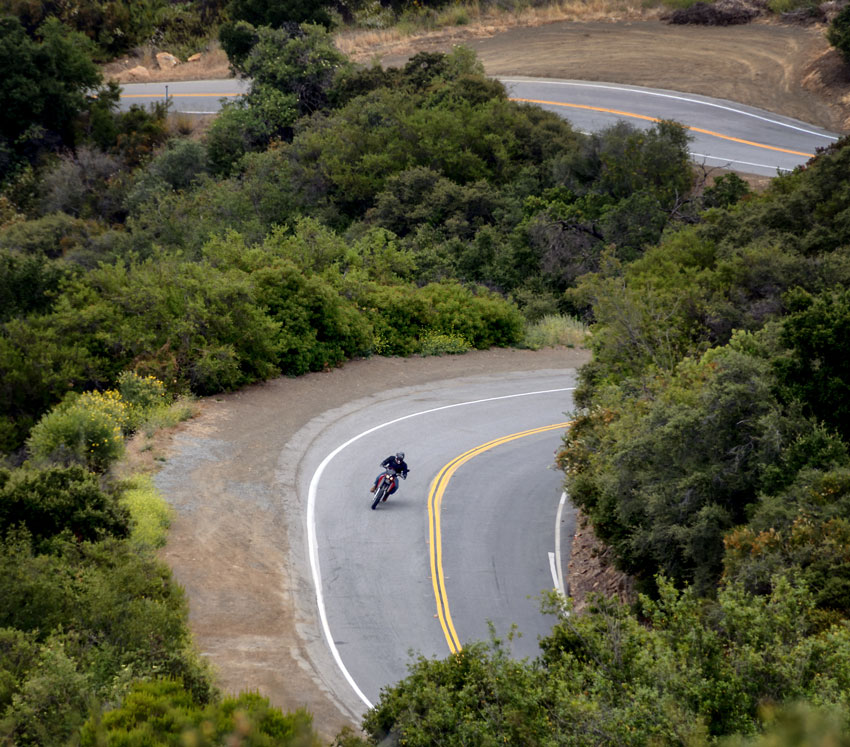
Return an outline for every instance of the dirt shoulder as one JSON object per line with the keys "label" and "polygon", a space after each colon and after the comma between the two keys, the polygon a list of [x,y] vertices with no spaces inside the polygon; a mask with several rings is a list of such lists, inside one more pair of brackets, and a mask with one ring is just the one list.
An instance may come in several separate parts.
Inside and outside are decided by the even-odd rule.
{"label": "dirt shoulder", "polygon": [[418,358],[376,358],[351,362],[338,369],[296,378],[281,378],[235,393],[200,401],[198,416],[168,433],[159,433],[151,443],[143,436],[133,443],[126,468],[157,470],[156,483],[176,513],[162,556],[189,597],[190,625],[197,646],[216,671],[218,684],[226,692],[257,690],[285,710],[307,707],[323,737],[330,740],[344,725],[357,726],[362,706],[334,696],[337,672],[320,634],[303,528],[304,498],[296,489],[300,456],[311,438],[310,423],[323,414],[365,397],[390,395],[393,389],[434,384],[454,378],[546,369],[575,369],[590,359],[588,351],[569,349],[530,351],[494,349],[457,356]]}
{"label": "dirt shoulder", "polygon": [[353,57],[363,62],[376,58],[386,66],[400,66],[416,51],[447,51],[459,43],[474,49],[490,76],[517,75],[630,84],[724,98],[789,116],[839,132],[850,132],[850,69],[827,43],[822,25],[800,26],[760,20],[746,25],[721,27],[671,25],[655,18],[614,22],[606,20],[552,22],[534,26],[524,25],[482,34],[470,31],[465,38],[462,31],[426,36],[414,41],[392,40],[362,50],[351,44]]}
{"label": "dirt shoulder", "polygon": [[[356,61],[366,64],[377,60],[386,66],[400,66],[418,51],[448,51],[461,43],[475,50],[489,76],[522,75],[631,84],[719,97],[780,113],[842,133],[850,133],[850,68],[826,42],[823,25],[800,26],[761,19],[749,24],[723,27],[670,25],[658,19],[656,10],[643,12],[618,10],[617,21],[594,13],[582,20],[550,21],[539,16],[481,22],[406,38],[379,32],[352,32],[338,38],[338,46]],[[104,72],[122,82],[145,80],[161,81],[224,77],[230,74],[225,54],[216,47],[197,60],[160,70],[153,55],[115,61]],[[141,66],[146,72],[142,78],[130,71]]]}

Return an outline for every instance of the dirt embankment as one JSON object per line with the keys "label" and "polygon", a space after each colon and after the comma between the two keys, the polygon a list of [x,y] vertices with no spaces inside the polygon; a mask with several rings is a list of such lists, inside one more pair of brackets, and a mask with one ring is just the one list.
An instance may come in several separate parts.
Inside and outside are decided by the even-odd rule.
{"label": "dirt embankment", "polygon": [[[618,10],[614,14],[588,13],[581,19],[551,21],[547,15],[483,20],[467,25],[405,38],[388,32],[351,32],[338,38],[338,46],[355,60],[365,64],[377,61],[386,66],[399,66],[418,51],[449,51],[461,43],[475,50],[489,76],[521,75],[621,83],[694,93],[728,99],[783,114],[842,133],[850,133],[850,68],[825,39],[823,23],[806,26],[761,19],[745,25],[727,26],[672,25],[658,19],[658,11]],[[194,61],[160,67],[153,54],[115,61],[104,72],[122,82],[147,79],[160,81],[224,77],[230,74],[225,55],[217,46]],[[141,66],[144,72],[130,72]]]}
{"label": "dirt embankment", "polygon": [[460,42],[474,50],[490,76],[521,75],[630,84],[724,98],[793,117],[839,132],[850,132],[850,69],[825,39],[823,25],[802,26],[761,20],[746,25],[722,26],[671,25],[655,18],[616,22],[605,20],[551,22],[537,26],[516,26],[491,35],[457,32],[430,35],[415,41],[390,40],[370,49],[351,44],[353,57],[364,62],[377,58],[385,65],[401,65],[416,51],[446,51]]}

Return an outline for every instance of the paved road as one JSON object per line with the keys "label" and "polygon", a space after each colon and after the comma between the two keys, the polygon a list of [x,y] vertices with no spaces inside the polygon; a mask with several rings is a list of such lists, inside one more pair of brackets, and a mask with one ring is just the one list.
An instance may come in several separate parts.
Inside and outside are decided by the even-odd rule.
{"label": "paved road", "polygon": [[[488,622],[504,637],[515,623],[521,635],[510,648],[517,657],[537,655],[537,637],[549,633],[553,620],[540,612],[538,597],[558,584],[557,546],[564,566],[575,524],[571,508],[561,505],[561,474],[553,468],[552,457],[564,430],[565,414],[572,406],[573,374],[558,370],[457,380],[425,392],[419,389],[373,405],[330,423],[313,441],[299,468],[299,489],[309,493],[308,520],[311,556],[325,632],[341,669],[365,705],[376,701],[381,687],[405,677],[410,651],[442,658],[468,641],[489,639]],[[395,495],[373,512],[368,488],[385,455],[404,449],[412,473]]]}
{"label": "paved road", "polygon": [[[774,176],[806,162],[816,150],[835,141],[838,135],[800,121],[724,100],[695,95],[615,84],[513,77],[503,80],[513,98],[534,102],[567,118],[580,130],[589,132],[601,130],[619,120],[624,120],[640,127],[650,127],[655,119],[673,119],[689,127],[693,138],[691,154],[695,161],[711,167],[723,167],[745,173]],[[226,78],[222,80],[169,83],[167,92],[173,110],[195,113],[211,113],[219,110],[221,100],[232,100],[247,90],[249,81]],[[125,84],[121,106],[166,99],[166,84]]]}

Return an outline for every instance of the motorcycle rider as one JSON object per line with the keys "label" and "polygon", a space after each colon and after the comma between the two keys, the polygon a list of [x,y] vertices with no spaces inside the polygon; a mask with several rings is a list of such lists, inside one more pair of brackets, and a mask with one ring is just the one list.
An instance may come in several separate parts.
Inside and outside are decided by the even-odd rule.
{"label": "motorcycle rider", "polygon": [[[404,452],[399,451],[395,454],[389,456],[381,462],[381,466],[386,470],[392,470],[399,474],[405,480],[409,470],[408,466],[404,460]],[[396,480],[392,487],[384,497],[384,500],[398,489],[399,482]],[[382,473],[376,477],[372,487],[369,492],[374,493],[376,489]]]}

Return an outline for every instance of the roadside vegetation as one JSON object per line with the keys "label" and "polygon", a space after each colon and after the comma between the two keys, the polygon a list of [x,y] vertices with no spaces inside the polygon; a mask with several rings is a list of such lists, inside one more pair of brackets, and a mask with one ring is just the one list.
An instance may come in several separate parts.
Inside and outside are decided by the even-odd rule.
{"label": "roadside vegetation", "polygon": [[[624,124],[588,137],[547,111],[509,101],[468,50],[415,56],[402,68],[356,67],[333,44],[334,7],[243,2],[172,5],[151,0],[121,26],[122,2],[105,2],[66,17],[68,4],[4,3],[0,27],[0,350],[0,680],[0,742],[12,744],[315,744],[309,713],[282,714],[256,693],[223,699],[190,642],[183,594],[154,553],[163,543],[170,513],[149,481],[114,474],[128,437],[177,421],[191,412],[191,400],[281,375],[299,375],[370,355],[450,354],[494,346],[591,345],[595,359],[583,371],[575,422],[560,453],[569,491],[645,594],[633,609],[603,601],[578,618],[551,598],[554,628],[534,662],[511,660],[509,640],[477,644],[444,661],[418,660],[404,682],[388,687],[362,726],[373,743],[391,735],[407,744],[711,743],[725,737],[768,740],[788,722],[812,733],[847,731],[850,688],[847,375],[849,146],[842,142],[757,196],[734,174],[710,180],[688,163],[686,131],[670,121],[640,131]],[[195,16],[207,25],[226,18],[220,34],[234,68],[252,78],[250,93],[225,107],[202,139],[187,138],[167,128],[165,108],[117,110],[117,88],[103,81],[94,62],[152,35],[176,33]],[[338,744],[362,744],[360,735],[343,734]]]}

